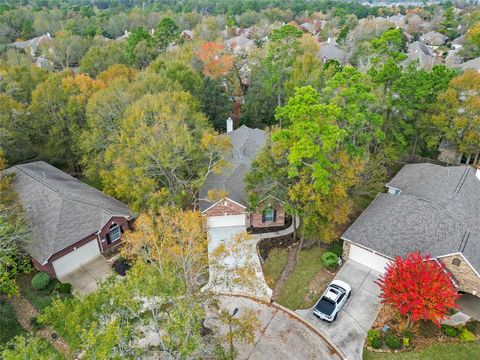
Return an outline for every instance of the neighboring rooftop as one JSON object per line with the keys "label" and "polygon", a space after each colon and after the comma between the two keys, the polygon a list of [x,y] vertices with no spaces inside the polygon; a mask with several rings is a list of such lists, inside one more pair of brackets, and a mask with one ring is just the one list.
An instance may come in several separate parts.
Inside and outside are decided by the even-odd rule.
{"label": "neighboring rooftop", "polygon": [[370,205],[341,237],[390,257],[401,256],[417,251],[436,257],[449,254],[461,252],[480,273],[480,179],[476,177],[474,168],[467,166],[444,167],[431,164],[410,164],[403,167],[387,186],[402,191],[397,195],[380,193]]}
{"label": "neighboring rooftop", "polygon": [[112,216],[118,216],[132,218],[134,214],[126,205],[115,199],[69,175],[43,161],[39,161],[31,163],[13,166],[5,171],[15,174],[13,186],[18,195],[30,223],[33,236],[29,243],[22,246],[34,259],[43,264],[55,253],[99,231]]}
{"label": "neighboring rooftop", "polygon": [[338,47],[335,40],[330,38],[327,41],[319,44],[319,50],[317,53],[317,58],[323,61],[332,60],[336,60],[342,65],[346,63],[347,54],[346,51]]}
{"label": "neighboring rooftop", "polygon": [[473,59],[458,65],[455,66],[462,69],[465,70],[463,71],[470,69],[478,71],[476,72],[480,71],[480,57],[476,57],[478,58]]}
{"label": "neighboring rooftop", "polygon": [[215,203],[207,200],[208,190],[219,191],[225,191],[230,199],[245,206],[247,205],[247,198],[244,181],[246,175],[250,170],[252,162],[258,153],[264,146],[266,142],[265,131],[258,129],[253,129],[243,125],[236,130],[220,135],[230,137],[232,145],[231,152],[224,157],[228,163],[220,174],[210,173],[205,183],[200,190],[200,210],[203,211]]}

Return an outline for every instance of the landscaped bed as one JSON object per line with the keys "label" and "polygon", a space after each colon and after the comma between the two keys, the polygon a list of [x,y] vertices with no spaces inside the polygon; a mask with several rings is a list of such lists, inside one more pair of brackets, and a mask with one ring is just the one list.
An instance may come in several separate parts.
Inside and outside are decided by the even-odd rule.
{"label": "landscaped bed", "polygon": [[[465,324],[457,326],[450,326],[444,325],[440,327],[429,321],[419,321],[406,331],[406,322],[391,305],[384,305],[381,310],[372,328],[367,334],[367,348],[365,352],[365,359],[463,359],[479,358],[480,322],[476,321],[470,321]],[[459,349],[457,351],[475,352],[476,356],[470,357],[451,357],[457,353],[449,351],[450,347]],[[439,354],[432,355],[431,351],[435,351]]]}
{"label": "landscaped bed", "polygon": [[32,277],[38,272],[34,271],[32,272],[18,277],[18,282],[22,295],[29,300],[38,311],[42,311],[42,310],[50,305],[55,297],[59,297],[63,298],[70,297],[72,295],[63,293],[57,291],[60,283],[57,279],[52,279],[46,288],[39,290],[34,289],[31,284]]}
{"label": "landscaped bed", "polygon": [[16,336],[24,333],[25,332],[17,320],[15,312],[13,308],[9,303],[4,300],[0,298],[0,348]]}

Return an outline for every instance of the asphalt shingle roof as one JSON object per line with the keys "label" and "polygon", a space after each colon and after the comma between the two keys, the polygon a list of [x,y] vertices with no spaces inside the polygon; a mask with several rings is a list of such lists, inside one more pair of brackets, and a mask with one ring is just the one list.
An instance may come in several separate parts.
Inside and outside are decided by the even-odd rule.
{"label": "asphalt shingle roof", "polygon": [[475,174],[475,168],[464,166],[444,167],[431,164],[411,164],[403,167],[387,186],[401,190],[400,195],[395,195],[380,193],[370,205],[342,236],[342,238],[362,245],[390,257],[403,256],[410,252],[419,251],[436,257],[461,252],[478,272],[480,271],[480,181]]}
{"label": "asphalt shingle roof", "polygon": [[43,264],[54,254],[100,230],[112,216],[119,216],[131,218],[135,215],[125,204],[82,182],[43,161],[38,161],[31,163],[13,166],[5,171],[15,174],[13,185],[14,189],[18,194],[30,224],[32,233],[31,240],[23,246],[28,253],[39,262]]}
{"label": "asphalt shingle roof", "polygon": [[244,181],[246,175],[250,170],[252,162],[258,153],[264,146],[266,142],[265,131],[258,129],[253,129],[243,125],[231,132],[219,136],[229,136],[232,144],[231,152],[224,157],[227,163],[220,174],[210,173],[205,183],[200,190],[199,194],[200,200],[200,210],[203,211],[215,203],[207,200],[208,190],[219,191],[224,191],[228,194],[227,197],[245,206],[247,205],[247,198]]}

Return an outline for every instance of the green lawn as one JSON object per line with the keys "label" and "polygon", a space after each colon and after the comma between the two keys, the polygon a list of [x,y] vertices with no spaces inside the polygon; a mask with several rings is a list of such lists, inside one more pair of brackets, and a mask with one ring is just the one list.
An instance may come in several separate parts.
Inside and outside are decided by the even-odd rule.
{"label": "green lawn", "polygon": [[288,251],[285,249],[279,249],[273,248],[275,249],[270,250],[267,260],[262,266],[265,279],[269,287],[273,289],[286,263],[288,256]]}
{"label": "green lawn", "polygon": [[10,304],[5,301],[0,299],[0,347],[16,336],[24,333],[25,331],[18,322],[13,308]]}
{"label": "green lawn", "polygon": [[310,250],[303,250],[300,252],[296,268],[294,272],[286,281],[280,291],[277,300],[278,303],[290,309],[294,310],[311,306],[313,304],[306,304],[304,301],[306,297],[310,292],[309,287],[311,281],[323,267],[321,260],[321,255],[325,251],[317,247]]}
{"label": "green lawn", "polygon": [[[55,279],[51,281],[48,287],[44,289],[40,290],[35,290],[31,285],[31,280],[33,276],[37,272],[31,272],[33,273],[23,275],[18,278],[18,281],[20,288],[21,293],[40,311],[49,306],[55,297],[59,296],[53,290],[59,281]],[[60,295],[63,297],[67,297],[72,295]]]}
{"label": "green lawn", "polygon": [[477,342],[465,343],[459,343],[455,342],[445,343],[440,343],[436,344],[417,352],[417,351],[401,353],[375,353],[365,350],[363,358],[365,360],[429,360],[433,359],[438,360],[467,360],[480,359],[480,342],[476,341]]}

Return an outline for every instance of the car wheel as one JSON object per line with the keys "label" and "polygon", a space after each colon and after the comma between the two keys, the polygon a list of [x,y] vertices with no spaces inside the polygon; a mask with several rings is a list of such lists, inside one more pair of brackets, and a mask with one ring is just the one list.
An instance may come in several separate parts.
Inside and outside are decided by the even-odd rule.
{"label": "car wheel", "polygon": [[351,294],[351,293],[350,291],[347,297],[347,299],[350,298]]}
{"label": "car wheel", "polygon": [[337,318],[338,313],[336,313],[332,321],[335,321]]}

